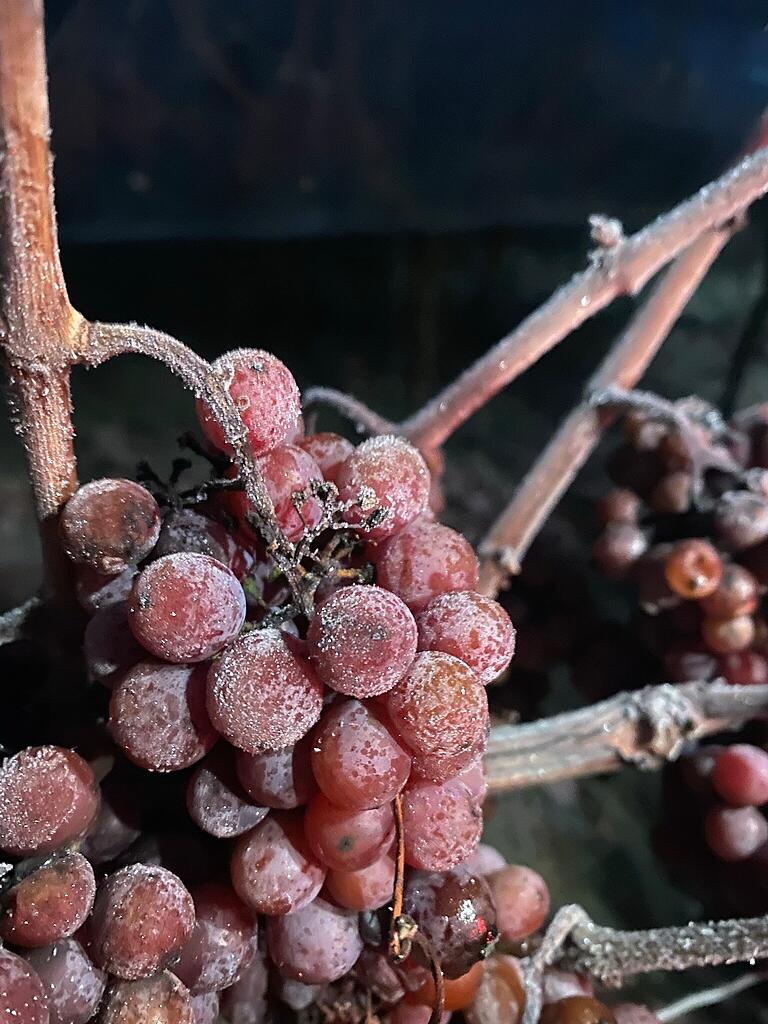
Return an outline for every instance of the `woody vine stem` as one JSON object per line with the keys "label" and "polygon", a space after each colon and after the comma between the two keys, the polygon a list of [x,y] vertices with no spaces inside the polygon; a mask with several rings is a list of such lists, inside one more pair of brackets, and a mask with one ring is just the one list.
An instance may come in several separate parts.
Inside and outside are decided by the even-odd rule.
{"label": "woody vine stem", "polygon": [[[89,323],[69,302],[60,263],[54,210],[41,0],[2,0],[0,13],[0,342],[13,418],[23,443],[39,523],[46,573],[43,599],[65,607],[70,599],[69,569],[57,542],[57,515],[77,486],[69,378],[74,365],[93,366],[128,351],[159,359],[210,406],[232,446],[268,548],[300,597],[294,547],[283,535],[227,389],[215,369],[174,338],[142,326]],[[633,236],[625,238],[616,222],[593,218],[594,249],[587,266],[428,405],[397,427],[354,400],[325,388],[307,394],[307,403],[328,402],[372,432],[399,431],[431,455],[467,418],[540,357],[619,295],[637,293],[664,265],[673,264],[593,378],[587,391],[634,387],[707,270],[752,203],[768,190],[768,149],[758,149],[717,180]],[[491,734],[487,763],[491,789],[501,790],[612,770],[629,763],[650,769],[677,755],[684,743],[768,713],[768,688],[693,683],[684,687],[656,687],[530,725],[496,727]],[[559,960],[613,983],[629,974],[743,960],[768,955],[768,922],[765,918],[637,932],[619,932],[594,925],[578,907],[559,911],[539,950],[526,961],[529,995],[524,1024],[536,1024],[541,970]],[[586,399],[570,414],[482,545],[484,589],[493,594],[516,567],[534,535],[589,453],[613,412]],[[24,625],[26,606],[4,617],[0,641]]]}

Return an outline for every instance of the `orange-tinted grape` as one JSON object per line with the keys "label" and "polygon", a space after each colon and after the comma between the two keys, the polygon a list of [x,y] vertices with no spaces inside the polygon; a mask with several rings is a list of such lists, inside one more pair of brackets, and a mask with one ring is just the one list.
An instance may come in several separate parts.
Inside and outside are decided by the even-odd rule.
{"label": "orange-tinted grape", "polygon": [[616,1024],[614,1015],[610,1009],[596,999],[585,996],[572,996],[551,1004],[544,1007],[540,1019],[540,1024]]}
{"label": "orange-tinted grape", "polygon": [[665,563],[664,570],[667,583],[676,594],[687,599],[702,599],[714,593],[721,580],[723,568],[722,561],[717,551],[709,542],[697,538],[680,542],[674,546]]}
{"label": "orange-tinted grape", "polygon": [[192,1005],[192,998],[186,988],[177,977],[166,970],[154,976],[132,981],[118,981],[109,986],[99,1018],[99,1024],[195,1024]]}
{"label": "orange-tinted grape", "polygon": [[477,992],[470,1006],[465,1009],[464,1014],[468,1024],[520,1024],[525,1002],[525,996],[522,972],[519,962],[515,957],[497,953],[485,962],[485,969]]}
{"label": "orange-tinted grape", "polygon": [[487,876],[496,908],[499,933],[506,942],[517,942],[541,928],[549,912],[550,900],[548,888],[542,877],[530,868],[520,865],[509,865]]}
{"label": "orange-tinted grape", "polygon": [[0,936],[9,943],[25,947],[43,947],[74,934],[83,924],[91,909],[95,893],[95,880],[92,865],[79,853],[61,853],[25,874],[4,893],[0,921]]}
{"label": "orange-tinted grape", "polygon": [[326,878],[326,891],[339,906],[358,911],[372,911],[390,902],[393,894],[395,875],[395,863],[391,856],[386,854],[374,862],[360,869],[349,871],[330,870]]}
{"label": "orange-tinted grape", "polygon": [[[452,1012],[466,1009],[475,998],[481,985],[484,973],[484,964],[477,961],[466,973],[456,978],[444,978],[443,989],[443,1010]],[[405,998],[407,1002],[433,1007],[436,1000],[436,991],[434,981],[431,975],[427,975],[422,985],[414,991],[407,994]]]}

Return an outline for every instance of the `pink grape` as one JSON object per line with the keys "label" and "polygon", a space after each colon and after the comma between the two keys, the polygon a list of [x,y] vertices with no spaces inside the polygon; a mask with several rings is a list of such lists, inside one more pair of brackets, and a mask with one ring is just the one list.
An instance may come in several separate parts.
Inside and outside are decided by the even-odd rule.
{"label": "pink grape", "polygon": [[318,785],[327,798],[337,806],[351,810],[362,810],[378,807],[391,802],[407,782],[411,767],[411,758],[374,710],[355,700],[344,700],[330,707],[325,713],[313,736],[312,767]]}
{"label": "pink grape", "polygon": [[[338,470],[337,483],[341,500],[350,504],[345,517],[372,540],[380,540],[392,536],[427,509],[430,495],[430,473],[419,451],[403,438],[392,435],[382,435],[367,439],[353,451]],[[383,510],[387,514],[371,523],[371,516],[377,510]]]}
{"label": "pink grape", "polygon": [[232,537],[227,534],[222,525],[211,520],[193,509],[183,508],[170,512],[165,518],[153,554],[155,558],[182,552],[204,554],[232,567],[229,562],[230,547],[236,545]]}
{"label": "pink grape", "polygon": [[235,982],[251,957],[256,924],[252,913],[245,907],[228,886],[217,883],[207,883],[192,890],[196,917],[194,928],[183,948],[173,970],[193,994],[222,990]]}
{"label": "pink grape", "polygon": [[326,871],[313,854],[303,834],[302,815],[298,812],[283,811],[272,814],[255,828],[239,839],[232,854],[230,865],[232,884],[239,898],[255,912],[272,915],[288,914],[304,907],[316,897],[323,885]]}
{"label": "pink grape", "polygon": [[5,892],[0,920],[0,935],[5,942],[24,947],[43,947],[72,935],[81,927],[91,910],[96,888],[93,869],[85,857],[78,853],[62,853],[51,858],[22,877]]}
{"label": "pink grape", "polygon": [[15,856],[27,856],[48,852],[83,835],[96,815],[99,799],[96,781],[88,764],[73,751],[54,746],[29,747],[5,761],[0,770],[0,849]]}
{"label": "pink grape", "polygon": [[497,954],[486,961],[484,973],[477,992],[471,1004],[463,1011],[467,1024],[520,1024],[525,1000],[522,968],[516,958],[505,954]]}
{"label": "pink grape", "polygon": [[152,977],[131,981],[117,981],[109,986],[99,1017],[99,1024],[195,1024],[191,996],[179,979],[167,970]]}
{"label": "pink grape", "polygon": [[261,822],[269,812],[267,807],[254,805],[242,788],[235,774],[232,749],[222,745],[214,750],[197,768],[189,780],[186,797],[187,810],[195,824],[204,831],[218,838],[232,838],[243,834]]}
{"label": "pink grape", "polygon": [[725,806],[712,808],[708,813],[704,822],[704,831],[707,844],[715,855],[726,862],[734,862],[747,859],[768,841],[768,824],[759,810],[752,806],[734,808]]}
{"label": "pink grape", "polygon": [[266,749],[276,750],[294,743],[307,733],[319,718],[322,707],[322,685],[308,661],[293,651],[285,633],[275,628],[266,628],[246,633],[228,647],[217,661],[212,664],[209,674],[208,711],[214,727],[235,746],[254,755]]}
{"label": "pink grape", "polygon": [[594,988],[588,976],[560,969],[550,967],[546,969],[543,976],[542,993],[542,1000],[545,1005],[558,1002],[572,996],[593,996]]}
{"label": "pink grape", "polygon": [[145,651],[134,637],[129,625],[127,605],[125,601],[120,601],[97,610],[86,626],[83,643],[83,651],[89,679],[110,686],[116,673],[127,669],[146,656]]}
{"label": "pink grape", "polygon": [[31,966],[22,958],[4,948],[0,948],[0,1021],[17,1021],[22,1024],[49,1024],[50,1018],[42,982]]}
{"label": "pink grape", "polygon": [[483,876],[488,875],[505,867],[507,863],[504,857],[497,849],[490,845],[481,843],[471,855],[462,862],[460,866],[471,873]]}
{"label": "pink grape", "polygon": [[[213,364],[234,402],[247,433],[247,438],[255,455],[259,455],[284,442],[294,431],[301,414],[299,390],[291,373],[281,361],[267,351],[256,349],[241,349],[228,352],[218,358]],[[231,447],[226,440],[222,429],[202,400],[198,400],[196,407],[198,417],[205,436],[219,450],[231,452]]]}
{"label": "pink grape", "polygon": [[67,938],[46,947],[30,951],[24,956],[41,980],[50,1016],[50,1024],[86,1024],[94,1018],[105,990],[106,978],[104,973],[93,965],[82,946],[75,938]]}
{"label": "pink grape", "polygon": [[142,486],[132,481],[123,479],[100,479],[81,486],[69,500],[61,514],[59,524],[63,547],[70,558],[75,562],[107,575],[117,575],[149,553],[158,539],[161,523],[160,510],[153,496]]}
{"label": "pink grape", "polygon": [[136,569],[133,565],[117,576],[109,576],[98,573],[88,567],[89,566],[75,566],[74,577],[75,595],[79,604],[87,613],[92,614],[115,603],[127,601],[136,575]]}
{"label": "pink grape", "polygon": [[242,587],[232,572],[213,558],[195,553],[182,553],[163,557],[149,565],[136,577],[128,603],[130,626],[137,640],[151,653],[164,660],[178,662],[198,662],[208,660],[237,636],[245,620],[246,602]]}
{"label": "pink grape", "polygon": [[218,735],[211,724],[206,711],[206,688],[207,664],[192,666],[143,661],[124,674],[114,688],[110,702],[109,727],[112,736],[130,760],[149,771],[176,771],[190,766],[203,758],[216,742]]}
{"label": "pink grape", "polygon": [[545,881],[538,873],[527,867],[520,865],[508,865],[487,876],[496,909],[499,934],[506,942],[516,942],[530,935],[542,926],[549,912],[550,902],[549,892]]}
{"label": "pink grape", "polygon": [[192,933],[195,921],[194,903],[190,894],[177,876],[163,867],[143,864],[136,864],[122,869],[107,877],[99,886],[91,920],[92,953],[97,964],[119,978],[130,980],[146,977],[160,970],[176,956]]}
{"label": "pink grape", "polygon": [[326,878],[326,891],[337,905],[356,911],[372,911],[390,902],[393,896],[395,876],[395,863],[391,856],[385,854],[375,861],[360,869],[348,871],[330,870]]}
{"label": "pink grape", "polygon": [[358,928],[357,914],[346,909],[335,907],[319,897],[307,906],[283,917],[272,917],[267,922],[267,937],[270,956],[277,969],[284,975],[306,983],[317,984],[329,983],[342,977],[350,971],[361,953],[363,945]]}
{"label": "pink grape", "polygon": [[508,666],[513,656],[515,647],[515,630],[505,610],[496,602],[473,591],[454,591],[436,596],[420,614],[417,621],[420,651],[441,651],[460,659],[472,670],[483,685],[493,682]]}
{"label": "pink grape", "polygon": [[362,811],[351,811],[335,806],[321,793],[317,793],[305,809],[304,824],[305,835],[315,855],[330,869],[345,871],[356,870],[368,866],[381,856],[390,846],[394,838],[394,815],[389,805]]}
{"label": "pink grape", "polygon": [[719,796],[728,803],[736,806],[759,805],[768,802],[768,753],[759,748],[745,744],[735,744],[726,748],[717,758],[711,774],[712,783]]}
{"label": "pink grape", "polygon": [[337,483],[340,469],[342,465],[348,457],[355,449],[352,443],[340,435],[328,432],[322,432],[306,436],[296,443],[312,457],[321,470],[324,479]]}
{"label": "pink grape", "polygon": [[266,1015],[266,997],[268,980],[268,974],[264,955],[256,949],[250,964],[243,971],[239,979],[221,994],[221,1014],[229,1024],[261,1024]]}
{"label": "pink grape", "polygon": [[379,587],[358,585],[338,590],[321,604],[310,623],[307,637],[308,653],[322,681],[328,686],[346,695],[362,698],[384,693],[402,678],[416,654],[417,634],[415,621],[407,606],[395,595]]}
{"label": "pink grape", "polygon": [[475,802],[466,786],[458,780],[449,780],[443,783],[420,781],[408,784],[402,795],[406,862],[413,867],[431,871],[445,871],[459,864],[473,853],[479,842],[482,829],[482,810]]}
{"label": "pink grape", "polygon": [[239,780],[252,799],[265,806],[283,809],[292,809],[306,803],[317,789],[311,766],[311,745],[308,737],[293,745],[277,750],[254,754],[237,751],[236,766]]}
{"label": "pink grape", "polygon": [[278,523],[290,541],[298,541],[302,536],[306,528],[315,528],[322,518],[322,505],[316,497],[309,495],[301,501],[298,510],[294,503],[294,494],[308,490],[312,481],[319,482],[323,479],[320,468],[306,451],[293,445],[285,445],[273,449],[260,457],[258,462],[266,487],[274,506]]}
{"label": "pink grape", "polygon": [[469,542],[461,535],[447,527],[420,517],[371,553],[377,572],[377,584],[398,595],[415,614],[420,612],[438,595],[447,592],[473,590],[477,588],[479,571],[477,558]]}

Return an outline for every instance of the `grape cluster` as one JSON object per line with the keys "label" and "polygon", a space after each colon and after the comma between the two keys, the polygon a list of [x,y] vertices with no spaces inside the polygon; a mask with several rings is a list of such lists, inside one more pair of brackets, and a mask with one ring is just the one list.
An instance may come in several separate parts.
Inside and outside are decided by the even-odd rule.
{"label": "grape cluster", "polygon": [[[217,471],[193,502],[122,479],[97,480],[78,489],[59,519],[62,545],[73,564],[76,596],[89,618],[82,647],[88,677],[105,699],[77,751],[53,744],[20,749],[0,766],[0,848],[7,857],[0,902],[0,1017],[49,1024],[205,1024],[221,1017],[233,1024],[259,1024],[271,999],[296,1012],[335,1000],[370,1006],[399,1024],[425,1023],[437,999],[435,970],[445,977],[445,1012],[464,1008],[473,1024],[517,1024],[524,1004],[518,967],[512,955],[491,955],[499,934],[507,949],[541,928],[550,907],[545,883],[536,873],[479,846],[485,790],[482,761],[489,725],[486,686],[506,670],[514,651],[515,629],[503,608],[477,592],[478,566],[473,549],[461,535],[436,521],[430,510],[431,476],[420,453],[400,437],[374,437],[356,446],[337,434],[304,434],[298,388],[286,367],[268,352],[243,350],[224,355],[215,367],[234,401],[313,610],[298,602],[263,539],[220,426],[202,402],[197,411]],[[404,949],[392,956],[393,933],[404,927]]]}

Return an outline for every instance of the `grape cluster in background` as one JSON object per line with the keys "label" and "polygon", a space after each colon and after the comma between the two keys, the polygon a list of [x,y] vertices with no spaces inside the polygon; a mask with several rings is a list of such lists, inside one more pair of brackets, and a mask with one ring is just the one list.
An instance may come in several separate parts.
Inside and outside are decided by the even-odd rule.
{"label": "grape cluster in background", "polygon": [[[12,750],[0,769],[0,847],[5,855],[0,922],[0,1017],[30,1024],[213,1024],[258,1024],[265,1019],[389,1020],[396,1024],[420,1024],[462,1010],[469,1024],[518,1024],[525,1002],[518,958],[550,912],[547,884],[532,868],[507,864],[495,849],[481,844],[484,751],[490,722],[485,688],[507,669],[515,648],[515,629],[501,605],[477,593],[478,563],[470,544],[431,512],[432,479],[420,452],[398,437],[372,437],[356,446],[337,434],[304,432],[298,388],[286,367],[267,352],[242,349],[219,359],[280,523],[297,552],[297,565],[312,598],[312,615],[304,614],[264,544],[221,430],[202,403],[197,405],[212,467],[210,481],[184,492],[179,484],[102,478],[79,488],[59,521],[63,548],[73,564],[77,601],[88,616],[83,647],[92,717],[79,723],[77,748],[48,744]],[[546,976],[544,1024],[630,1024],[655,1019],[636,1006],[605,1008],[582,978],[554,969]]]}

